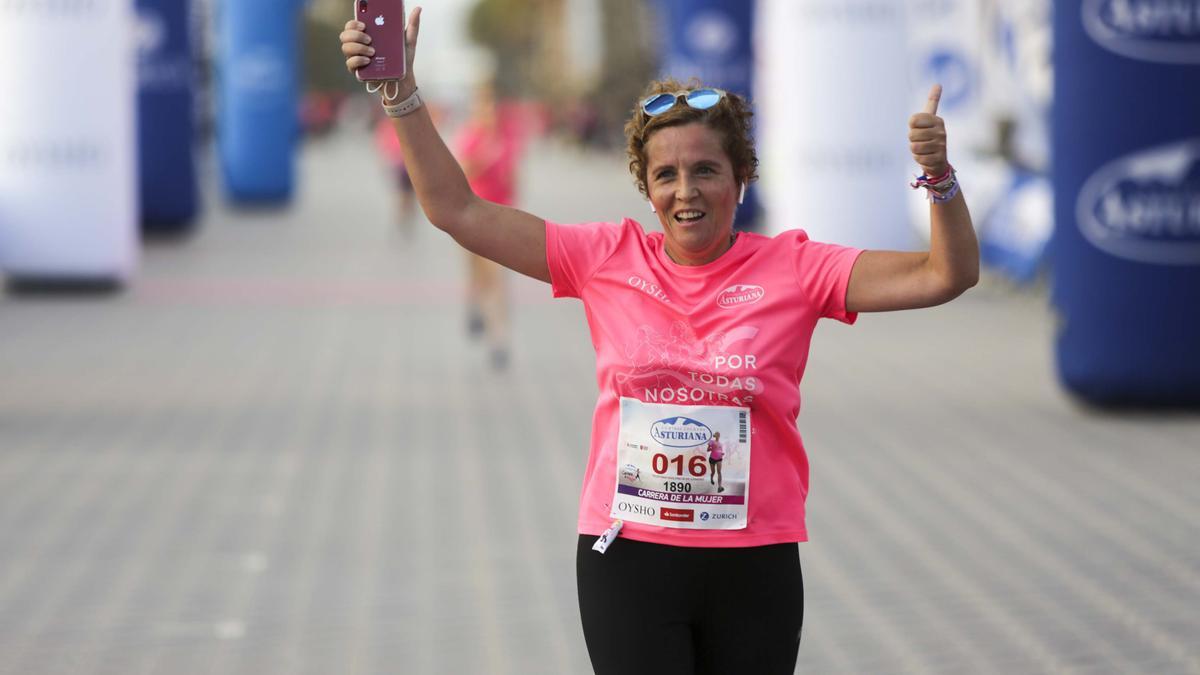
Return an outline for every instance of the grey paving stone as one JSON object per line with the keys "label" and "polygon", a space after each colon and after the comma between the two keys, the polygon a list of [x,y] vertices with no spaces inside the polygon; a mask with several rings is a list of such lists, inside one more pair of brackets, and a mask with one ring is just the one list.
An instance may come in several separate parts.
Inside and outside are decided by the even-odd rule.
{"label": "grey paving stone", "polygon": [[[484,351],[463,336],[462,257],[449,239],[425,225],[411,240],[401,234],[367,137],[347,131],[304,149],[298,204],[286,211],[237,211],[224,206],[212,185],[200,232],[188,241],[148,246],[140,278],[125,294],[100,298],[0,298],[0,673],[588,673],[573,580],[575,512],[596,385],[582,310],[573,302],[553,302],[539,283],[512,277],[515,353],[507,373],[489,372]],[[990,280],[951,305],[921,312],[862,316],[857,326],[822,325],[814,340],[799,423],[812,459],[811,541],[801,546],[808,600],[799,673],[1200,673],[1200,418],[1194,415],[1101,414],[1079,407],[1059,391],[1051,374],[1052,318],[1041,291],[1017,291]],[[581,155],[547,144],[530,154],[522,194],[528,209],[557,221],[578,221],[646,215],[618,157]]]}

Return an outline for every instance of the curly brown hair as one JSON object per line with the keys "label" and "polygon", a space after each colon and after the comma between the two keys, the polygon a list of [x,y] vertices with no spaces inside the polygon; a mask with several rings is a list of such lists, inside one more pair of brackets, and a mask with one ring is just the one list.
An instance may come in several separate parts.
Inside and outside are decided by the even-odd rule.
{"label": "curly brown hair", "polygon": [[663,128],[701,121],[723,136],[723,148],[731,162],[736,180],[740,183],[747,183],[757,179],[758,160],[751,132],[752,107],[745,98],[731,92],[726,94],[716,106],[705,110],[696,109],[684,104],[677,105],[662,114],[652,117],[643,113],[641,102],[657,94],[692,90],[706,87],[694,77],[685,84],[672,78],[666,78],[651,83],[635,104],[632,115],[624,127],[630,171],[640,192],[648,198],[646,142],[654,132]]}

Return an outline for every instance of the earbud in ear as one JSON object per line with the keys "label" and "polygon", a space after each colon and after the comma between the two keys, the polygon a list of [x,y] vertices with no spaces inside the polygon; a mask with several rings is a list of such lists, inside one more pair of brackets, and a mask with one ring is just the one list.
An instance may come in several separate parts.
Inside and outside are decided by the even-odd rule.
{"label": "earbud in ear", "polygon": [[741,185],[740,193],[738,201],[738,204],[743,204],[745,196],[746,188],[746,184],[744,181]]}
{"label": "earbud in ear", "polygon": [[656,208],[653,203],[653,202],[648,200],[648,203],[650,207],[650,210],[652,213],[656,213]]}

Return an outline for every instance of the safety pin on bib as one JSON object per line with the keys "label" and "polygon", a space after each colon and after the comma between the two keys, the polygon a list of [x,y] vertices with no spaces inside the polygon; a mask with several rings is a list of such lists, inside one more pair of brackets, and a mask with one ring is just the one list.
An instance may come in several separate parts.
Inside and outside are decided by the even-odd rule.
{"label": "safety pin on bib", "polygon": [[618,519],[613,521],[609,528],[603,532],[594,544],[592,548],[603,555],[614,540],[615,540],[623,526],[623,521]]}

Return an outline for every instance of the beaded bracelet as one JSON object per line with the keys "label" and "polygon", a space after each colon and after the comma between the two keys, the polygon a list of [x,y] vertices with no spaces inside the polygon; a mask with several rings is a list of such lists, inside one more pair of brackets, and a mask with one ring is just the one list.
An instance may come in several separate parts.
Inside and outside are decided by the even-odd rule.
{"label": "beaded bracelet", "polygon": [[916,178],[915,182],[909,185],[914,189],[931,186],[935,187],[944,183],[949,183],[949,180],[954,176],[955,171],[952,165],[948,164],[946,171],[941,175],[933,178],[923,175]]}
{"label": "beaded bracelet", "polygon": [[930,201],[934,203],[945,203],[954,198],[959,193],[959,185],[954,167],[948,164],[947,170],[942,175],[932,178],[925,175],[917,177],[915,182],[909,185],[914,189],[925,188]]}
{"label": "beaded bracelet", "polygon": [[938,192],[932,189],[927,190],[927,196],[932,203],[942,204],[951,201],[960,192],[960,186],[956,179],[947,190],[943,192]]}

